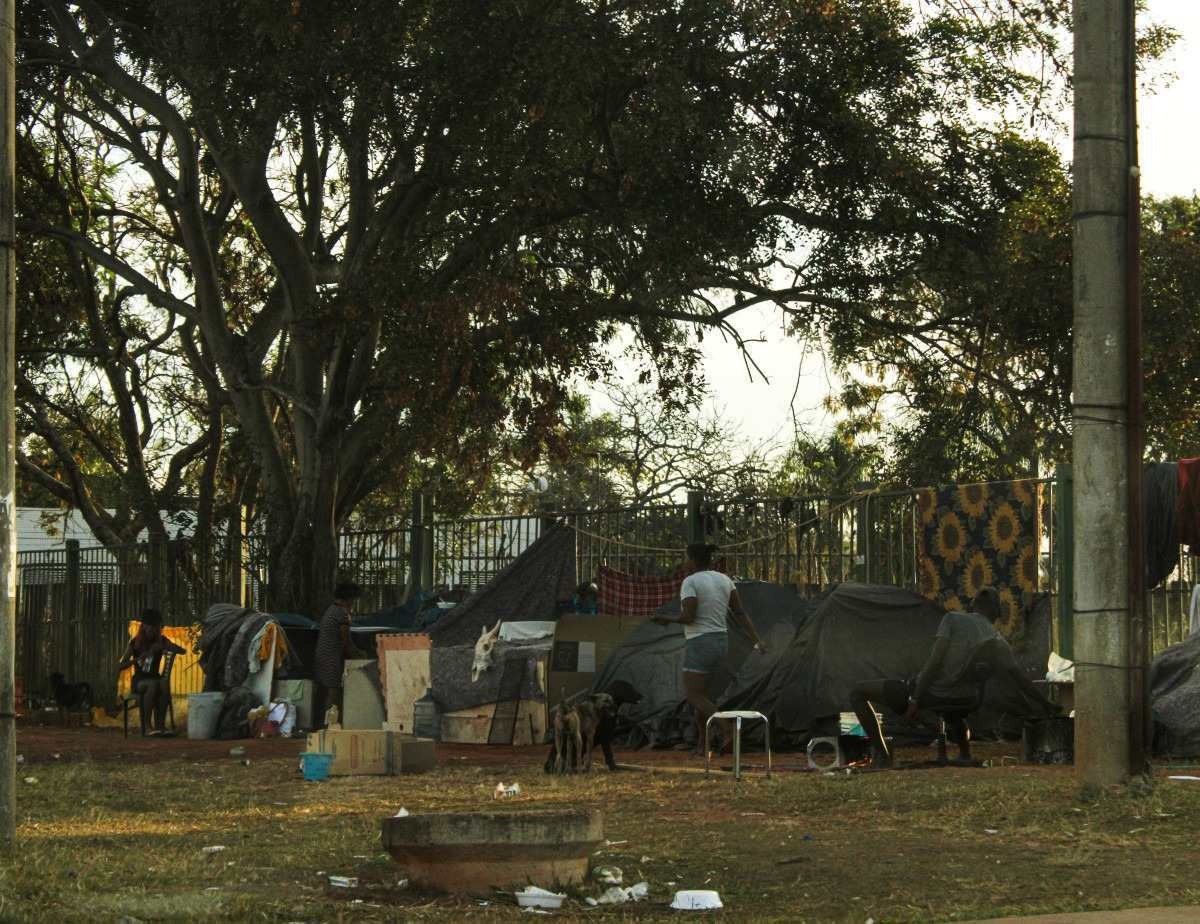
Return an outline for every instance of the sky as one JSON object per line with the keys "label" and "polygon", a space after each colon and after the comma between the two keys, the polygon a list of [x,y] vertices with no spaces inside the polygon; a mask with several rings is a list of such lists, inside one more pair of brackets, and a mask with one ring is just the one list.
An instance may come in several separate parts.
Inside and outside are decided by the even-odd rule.
{"label": "sky", "polygon": [[[720,410],[740,427],[741,435],[754,444],[790,442],[794,416],[801,426],[814,433],[828,429],[833,419],[822,404],[836,378],[818,350],[785,336],[778,312],[763,308],[740,315],[735,325],[745,340],[764,340],[751,346],[751,353],[768,381],[755,374],[752,381],[738,347],[710,331],[703,342],[705,375],[712,393],[710,407]],[[1157,89],[1139,99],[1139,141],[1143,193],[1154,196],[1189,195],[1200,190],[1200,6],[1200,0],[1149,0],[1150,19],[1173,27],[1182,35],[1166,63],[1156,71]],[[1066,157],[1070,156],[1071,139],[1066,132],[1059,142]],[[1175,75],[1168,83],[1166,72]]]}

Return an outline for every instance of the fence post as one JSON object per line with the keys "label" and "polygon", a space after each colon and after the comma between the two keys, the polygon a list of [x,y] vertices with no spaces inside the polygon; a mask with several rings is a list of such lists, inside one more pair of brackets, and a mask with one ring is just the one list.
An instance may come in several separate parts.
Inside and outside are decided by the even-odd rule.
{"label": "fence post", "polygon": [[435,564],[436,552],[434,534],[435,498],[433,494],[425,494],[421,505],[423,521],[422,562],[422,583],[426,589],[432,591],[435,584]]}
{"label": "fence post", "polygon": [[1055,545],[1054,553],[1057,565],[1058,645],[1061,656],[1069,660],[1074,658],[1073,647],[1074,633],[1073,629],[1074,549],[1073,520],[1073,473],[1071,464],[1063,463],[1057,466],[1055,476]]}
{"label": "fence post", "polygon": [[871,501],[873,496],[869,493],[876,485],[870,481],[856,484],[856,491],[862,495],[857,504],[856,518],[857,522],[856,529],[855,570],[861,582],[870,583],[872,579],[871,555],[872,551],[872,540],[874,533],[874,520]]}
{"label": "fence post", "polygon": [[405,599],[411,599],[423,589],[424,573],[424,561],[423,548],[425,536],[423,511],[426,496],[419,491],[413,491],[410,514],[409,571]]}
{"label": "fence post", "polygon": [[245,506],[235,503],[230,509],[227,537],[227,557],[229,572],[231,602],[241,608],[247,607],[246,579]]}
{"label": "fence post", "polygon": [[69,538],[66,542],[65,569],[64,608],[65,635],[64,642],[66,657],[62,664],[55,665],[55,669],[59,670],[71,677],[75,676],[72,671],[75,654],[76,629],[81,609],[81,568],[80,541]]}
{"label": "fence post", "polygon": [[701,543],[705,541],[705,531],[701,511],[704,495],[702,491],[690,490],[687,493],[687,509],[686,513],[687,523],[687,540],[689,544]]}

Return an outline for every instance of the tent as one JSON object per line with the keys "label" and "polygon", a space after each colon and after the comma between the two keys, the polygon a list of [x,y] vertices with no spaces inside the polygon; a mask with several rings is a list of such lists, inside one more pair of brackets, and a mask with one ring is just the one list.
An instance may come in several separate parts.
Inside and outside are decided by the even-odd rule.
{"label": "tent", "polygon": [[[424,645],[388,639],[378,643],[383,675],[408,681],[387,684],[386,697],[389,720],[403,725],[412,721],[414,703],[429,689],[441,715],[441,740],[475,743],[540,742],[546,730],[546,682],[552,639],[543,629],[534,633],[527,624],[495,645],[491,667],[476,682],[470,679],[476,644],[484,628],[490,629],[500,622],[510,623],[553,622],[561,601],[570,598],[576,587],[575,531],[558,523],[545,529],[541,536],[488,583],[425,629],[428,640]],[[370,632],[385,634],[423,628],[407,622],[417,614],[408,610],[385,615],[396,617],[386,628],[372,626]]]}
{"label": "tent", "polygon": [[[878,678],[915,678],[925,663],[944,612],[940,605],[911,591],[891,586],[850,583],[837,586],[819,605],[786,650],[781,652],[768,669],[730,687],[720,702],[721,709],[757,709],[769,717],[777,741],[799,745],[821,730],[836,733],[836,716],[850,709],[850,692],[857,683]],[[1049,598],[1041,598],[1028,614],[1026,636],[1013,646],[1019,664],[1031,678],[1043,676],[1049,651]],[[1045,703],[1028,701],[1015,684],[995,681],[988,684],[983,709],[973,722],[973,727],[995,726],[1006,715],[1044,715]]]}
{"label": "tent", "polygon": [[484,627],[491,627],[500,621],[549,621],[555,618],[559,602],[570,598],[577,587],[575,531],[566,525],[554,524],[545,529],[540,537],[485,585],[431,626],[428,631],[435,647],[458,645],[474,645]]}
{"label": "tent", "polygon": [[[615,681],[627,681],[642,697],[641,702],[622,711],[622,727],[629,726],[621,738],[625,746],[667,747],[694,737],[692,713],[685,703],[681,674],[684,640],[681,628],[676,625],[662,626],[650,621],[638,625],[616,648],[598,674],[593,689],[600,692]],[[712,675],[709,694],[718,698],[725,688],[766,672],[772,662],[791,642],[797,630],[811,614],[813,605],[788,588],[764,582],[737,582],[738,593],[759,632],[768,646],[768,653],[753,653],[751,641],[735,625],[730,628],[730,650],[720,670]],[[671,615],[679,613],[680,603],[676,599],[660,608],[659,613]]]}
{"label": "tent", "polygon": [[1154,749],[1156,753],[1179,757],[1192,757],[1200,755],[1200,670],[1196,669],[1200,661],[1200,632],[1159,653],[1151,664],[1149,681],[1154,725]]}
{"label": "tent", "polygon": [[[746,709],[764,712],[771,723],[774,744],[799,746],[828,725],[835,734],[838,713],[849,710],[849,693],[855,684],[867,679],[915,677],[923,665],[944,612],[939,605],[906,589],[881,585],[841,584],[821,599],[803,600],[780,586],[762,583],[738,583],[739,593],[769,648],[766,654],[750,653],[750,641],[731,629],[731,652],[722,670],[713,675],[709,693],[722,709]],[[684,640],[677,627],[646,623],[629,634],[605,665],[595,684],[596,691],[617,680],[626,680],[645,697],[628,715],[634,726],[624,738],[625,745],[666,747],[692,739],[692,714],[685,702],[680,675]],[[1018,662],[1031,678],[1043,676],[1049,649],[1049,605],[1043,597],[1027,617],[1026,637],[1013,646]],[[1013,686],[991,683],[985,703],[987,713],[975,718],[975,728],[996,723],[1002,715],[1039,713],[1044,705],[1027,702]],[[746,734],[757,735],[757,727],[750,727]],[[677,601],[664,609],[679,610]]]}

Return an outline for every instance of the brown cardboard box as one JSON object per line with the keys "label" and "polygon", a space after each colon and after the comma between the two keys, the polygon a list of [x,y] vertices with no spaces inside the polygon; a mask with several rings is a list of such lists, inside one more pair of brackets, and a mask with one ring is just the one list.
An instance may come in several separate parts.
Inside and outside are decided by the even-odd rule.
{"label": "brown cardboard box", "polygon": [[420,739],[384,730],[346,729],[333,729],[313,733],[308,736],[307,749],[311,752],[330,753],[334,755],[330,770],[331,776],[366,775],[390,775],[419,772],[430,769],[435,765],[434,742],[428,739]]}
{"label": "brown cardboard box", "polygon": [[418,738],[408,735],[394,735],[392,749],[394,774],[406,774],[423,772],[434,769],[436,765],[435,750],[435,743],[432,739]]}
{"label": "brown cardboard box", "polygon": [[603,615],[564,614],[557,623],[550,663],[549,698],[552,705],[557,703],[565,692],[567,697],[591,687],[596,675],[620,642],[638,625],[645,621],[647,617],[623,617]]}

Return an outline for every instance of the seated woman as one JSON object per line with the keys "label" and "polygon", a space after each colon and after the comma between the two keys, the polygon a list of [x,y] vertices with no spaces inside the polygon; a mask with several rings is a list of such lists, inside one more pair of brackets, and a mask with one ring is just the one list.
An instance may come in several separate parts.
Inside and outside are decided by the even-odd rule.
{"label": "seated woman", "polygon": [[133,666],[131,690],[137,695],[144,725],[148,719],[152,726],[151,735],[166,735],[165,720],[170,699],[169,678],[162,676],[162,658],[169,652],[182,655],[186,650],[169,640],[162,632],[163,621],[161,613],[152,608],[146,608],[141,615],[139,630],[131,640],[125,654],[118,667],[118,672]]}

